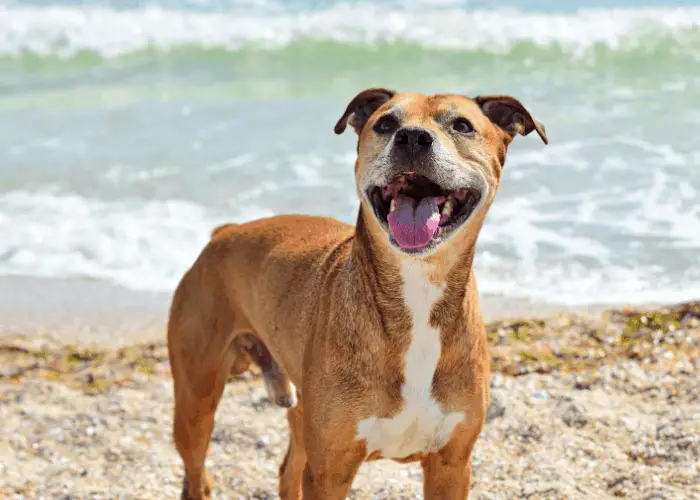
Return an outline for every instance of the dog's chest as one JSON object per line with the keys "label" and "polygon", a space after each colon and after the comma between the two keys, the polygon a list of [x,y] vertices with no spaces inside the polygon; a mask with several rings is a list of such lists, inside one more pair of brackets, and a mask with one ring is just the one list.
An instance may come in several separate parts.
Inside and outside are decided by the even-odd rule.
{"label": "dog's chest", "polygon": [[416,453],[424,453],[442,448],[448,441],[456,425],[464,419],[463,412],[445,412],[432,396],[432,380],[440,358],[441,346],[439,329],[430,326],[430,315],[434,304],[442,297],[443,288],[430,283],[428,279],[429,268],[417,261],[407,261],[402,266],[405,305],[412,315],[412,328],[410,344],[404,356],[404,381],[401,391],[403,406],[399,413],[389,418],[370,417],[359,422],[357,430],[357,439],[367,439],[367,454],[381,450],[381,455],[387,458],[403,458]]}

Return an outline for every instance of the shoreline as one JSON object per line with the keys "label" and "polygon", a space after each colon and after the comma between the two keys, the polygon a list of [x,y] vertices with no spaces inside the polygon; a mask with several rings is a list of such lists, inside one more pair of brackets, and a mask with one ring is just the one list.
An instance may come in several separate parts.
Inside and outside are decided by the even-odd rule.
{"label": "shoreline", "polygon": [[[63,343],[70,343],[116,347],[144,341],[156,341],[164,338],[166,321],[172,293],[136,291],[102,281],[89,279],[42,278],[19,276],[0,276],[0,316],[3,320],[0,326],[0,339],[19,334],[51,337]],[[624,308],[627,304],[592,304],[580,306],[536,302],[519,298],[482,294],[479,299],[485,323],[512,318],[547,318],[564,312],[594,318],[611,308]],[[642,307],[660,307],[662,304],[646,304]]]}
{"label": "shoreline", "polygon": [[114,347],[163,338],[170,298],[170,294],[134,291],[102,281],[86,279],[60,279],[11,276],[1,276],[0,281],[0,316],[2,320],[0,327],[0,339],[16,334],[51,337],[60,342],[90,345],[94,344]]}

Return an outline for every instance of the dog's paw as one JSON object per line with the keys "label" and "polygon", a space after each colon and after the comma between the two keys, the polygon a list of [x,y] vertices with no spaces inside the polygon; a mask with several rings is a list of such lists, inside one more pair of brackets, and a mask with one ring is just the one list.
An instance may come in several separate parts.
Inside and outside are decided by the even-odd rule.
{"label": "dog's paw", "polygon": [[206,470],[202,473],[202,478],[198,488],[191,485],[186,474],[183,480],[183,486],[180,498],[182,500],[209,500],[211,497],[212,482]]}
{"label": "dog's paw", "polygon": [[281,407],[286,408],[294,408],[297,403],[297,398],[294,390],[290,394],[279,395],[276,399],[275,403]]}
{"label": "dog's paw", "polygon": [[263,381],[269,400],[280,407],[287,408],[291,408],[295,407],[297,403],[296,388],[293,383],[283,376],[277,376],[267,373],[263,373]]}

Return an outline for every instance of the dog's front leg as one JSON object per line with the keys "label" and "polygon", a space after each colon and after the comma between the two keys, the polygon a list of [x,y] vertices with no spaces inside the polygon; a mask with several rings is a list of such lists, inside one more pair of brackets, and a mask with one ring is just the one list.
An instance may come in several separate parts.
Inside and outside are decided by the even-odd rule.
{"label": "dog's front leg", "polygon": [[353,480],[364,458],[364,447],[354,447],[339,450],[327,448],[318,452],[323,455],[320,459],[307,462],[303,478],[303,500],[344,500],[350,492]]}
{"label": "dog's front leg", "polygon": [[472,462],[472,450],[481,429],[481,425],[469,427],[465,424],[460,424],[455,430],[453,436],[446,446],[437,452],[430,453],[421,460],[424,476],[424,500],[463,500],[467,498],[470,490]]}
{"label": "dog's front leg", "polygon": [[358,442],[355,438],[355,426],[342,413],[335,413],[336,419],[316,406],[314,411],[309,412],[309,406],[304,416],[304,442],[307,455],[307,462],[303,477],[303,500],[345,500],[351,488],[353,480],[366,455],[366,447],[364,442]]}

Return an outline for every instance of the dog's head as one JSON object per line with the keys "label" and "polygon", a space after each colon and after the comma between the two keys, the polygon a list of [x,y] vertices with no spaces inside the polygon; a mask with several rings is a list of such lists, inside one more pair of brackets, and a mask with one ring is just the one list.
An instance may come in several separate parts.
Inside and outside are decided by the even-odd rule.
{"label": "dog's head", "polygon": [[388,238],[391,246],[401,252],[416,255],[427,255],[450,242],[459,241],[468,227],[478,231],[497,190],[508,146],[517,134],[526,135],[535,130],[546,144],[545,127],[533,118],[521,103],[513,97],[500,95],[469,98],[457,95],[440,95],[428,96],[416,93],[398,93],[382,88],[372,88],[359,93],[350,103],[335,127],[335,132],[340,135],[350,124],[358,134],[358,155],[355,167],[356,181],[364,212]]}

